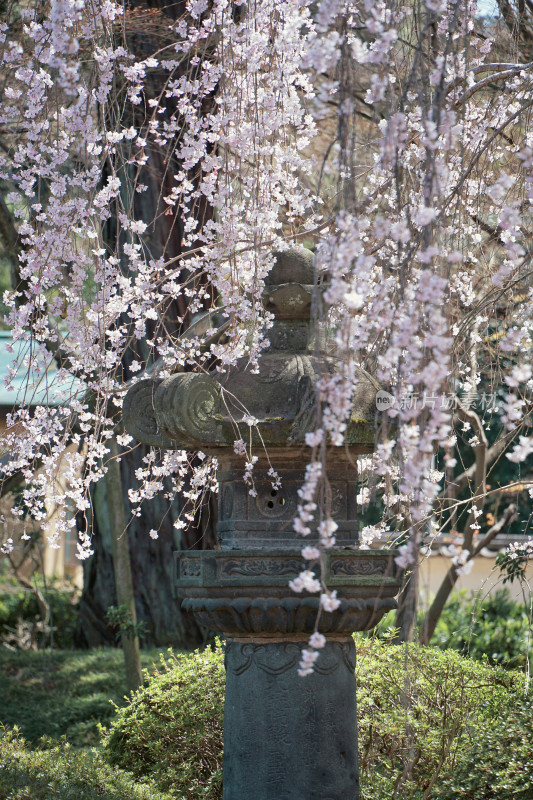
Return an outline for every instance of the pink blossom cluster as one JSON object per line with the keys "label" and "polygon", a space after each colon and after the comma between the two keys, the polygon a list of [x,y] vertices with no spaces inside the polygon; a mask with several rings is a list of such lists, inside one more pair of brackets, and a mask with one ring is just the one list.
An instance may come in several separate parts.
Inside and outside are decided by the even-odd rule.
{"label": "pink blossom cluster", "polygon": [[[1,446],[10,455],[0,463],[1,478],[20,473],[25,480],[20,511],[41,522],[57,470],[66,468],[67,483],[52,491],[61,511],[59,529],[68,530],[76,513],[89,510],[91,487],[105,474],[113,437],[123,449],[135,446],[119,425],[125,391],[146,376],[166,377],[177,369],[226,369],[242,357],[257,371],[272,321],[261,300],[274,252],[298,240],[314,246],[321,291],[315,321],[330,356],[316,389],[316,426],[306,434],[309,462],[294,522],[295,532],[314,539],[301,550],[308,567],[291,583],[294,590],[320,593],[321,613],[335,611],[341,602],[313,572],[324,550],[334,546],[336,525],[328,505],[326,448],[344,446],[350,426],[359,422],[354,402],[365,368],[397,402],[377,414],[375,453],[360,463],[362,483],[357,502],[363,509],[379,494],[385,518],[364,530],[363,544],[395,530],[408,538],[397,563],[406,568],[415,561],[422,535],[459,459],[458,440],[474,456],[491,424],[483,418],[476,429],[441,404],[404,404],[402,396],[460,395],[464,417],[481,382],[506,387],[499,422],[509,436],[506,458],[519,465],[533,453],[530,349],[533,314],[528,239],[533,193],[533,134],[528,129],[533,71],[509,46],[509,60],[499,61],[492,31],[482,33],[473,2],[426,0],[416,21],[411,7],[386,0],[267,0],[244,2],[191,0],[181,18],[167,21],[165,43],[158,52],[139,54],[126,31],[133,22],[113,0],[54,0],[45,8],[23,9],[21,21],[7,19],[0,31],[1,68],[0,121],[6,145],[0,152],[0,177],[11,188],[5,198],[16,232],[16,286],[5,294],[6,319],[19,350],[6,381],[13,388],[16,376],[39,374],[50,400],[31,411],[27,398],[11,416]],[[146,456],[129,494],[134,514],[156,493],[181,494],[191,503],[179,526],[186,524],[207,490],[214,490],[216,464],[207,457],[188,460],[184,453],[161,454],[154,449]],[[260,430],[259,422],[238,408],[235,449],[244,459],[244,478],[253,494],[253,455],[246,427]],[[136,201],[149,192],[160,197],[157,220],[138,218]],[[158,221],[166,219],[173,250],[154,249],[152,237]],[[311,670],[322,641],[316,631],[302,657],[301,673]],[[91,553],[89,534],[80,535],[79,556]],[[165,181],[154,187],[150,176],[164,165]]]}

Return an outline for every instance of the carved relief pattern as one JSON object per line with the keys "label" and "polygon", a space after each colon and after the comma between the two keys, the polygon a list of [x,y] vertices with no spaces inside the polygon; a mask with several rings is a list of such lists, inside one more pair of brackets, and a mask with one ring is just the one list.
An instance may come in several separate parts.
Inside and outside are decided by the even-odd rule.
{"label": "carved relief pattern", "polygon": [[382,575],[387,572],[388,564],[388,559],[379,559],[375,558],[363,559],[342,558],[331,560],[330,569],[331,574],[336,576],[341,575],[351,576],[354,575]]}
{"label": "carved relief pattern", "polygon": [[[179,412],[186,423],[186,427],[191,433],[198,434],[205,432],[210,432],[213,426],[213,414],[218,408],[220,390],[216,383],[209,377],[194,374],[194,378],[189,381],[183,399],[187,400],[187,404],[179,403]],[[178,410],[174,402],[174,411]]]}
{"label": "carved relief pattern", "polygon": [[346,518],[347,506],[346,496],[348,489],[348,484],[341,485],[337,484],[333,484],[331,487],[332,494],[331,501],[331,514],[335,519],[339,518],[343,519]]}
{"label": "carved relief pattern", "polygon": [[[223,632],[228,635],[270,635],[295,633],[305,635],[312,633],[316,624],[318,608],[318,597],[301,598],[251,597],[234,598],[186,598],[182,604],[182,609],[193,613],[198,624],[213,630]],[[323,613],[320,618],[319,631],[325,634],[349,634],[355,631],[366,630],[377,624],[386,612],[396,607],[396,601],[391,597],[359,599],[342,599],[340,608],[333,612]]]}
{"label": "carved relief pattern", "polygon": [[294,442],[303,441],[306,432],[311,428],[313,417],[316,411],[315,396],[313,382],[311,378],[308,374],[302,374],[298,381],[297,390],[297,411],[294,420],[289,440]]}
{"label": "carved relief pattern", "polygon": [[231,559],[217,563],[218,572],[221,577],[227,577],[237,575],[247,576],[278,575],[297,575],[303,567],[303,561],[296,559],[277,559],[260,558],[256,559]]}
{"label": "carved relief pattern", "polygon": [[173,444],[159,429],[154,408],[154,398],[155,392],[161,381],[153,380],[143,380],[130,389],[124,402],[123,411],[123,418],[129,432],[140,442],[146,442],[155,446],[164,447],[169,447]]}
{"label": "carved relief pattern", "polygon": [[186,558],[181,558],[179,562],[180,575],[183,577],[199,577],[201,574],[201,564],[200,560],[196,559]]}
{"label": "carved relief pattern", "polygon": [[169,436],[187,444],[191,442],[209,442],[215,434],[217,429],[216,417],[220,400],[220,387],[211,377],[192,373],[179,373],[162,380],[156,390],[154,398],[155,415],[161,430],[168,432]]}
{"label": "carved relief pattern", "polygon": [[[227,667],[237,675],[241,675],[253,666],[270,675],[276,676],[296,668],[301,657],[301,646],[296,643],[279,643],[275,645],[231,642],[227,643],[228,656]],[[352,673],[355,668],[355,649],[352,642],[329,642],[325,650],[321,652],[318,660],[314,666],[314,671],[320,675],[330,675],[337,671],[343,663]]]}

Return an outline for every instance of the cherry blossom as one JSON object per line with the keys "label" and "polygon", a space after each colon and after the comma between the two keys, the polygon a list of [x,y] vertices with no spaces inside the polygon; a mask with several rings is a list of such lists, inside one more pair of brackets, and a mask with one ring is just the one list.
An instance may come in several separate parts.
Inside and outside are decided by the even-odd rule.
{"label": "cherry blossom", "polygon": [[[327,450],[345,446],[363,368],[374,375],[391,402],[376,412],[374,454],[360,459],[357,501],[362,511],[379,498],[384,519],[362,528],[362,545],[400,536],[399,567],[411,568],[436,511],[449,497],[465,447],[473,464],[485,447],[491,420],[475,411],[475,399],[485,385],[500,393],[493,423],[505,428],[505,459],[519,465],[531,456],[532,373],[529,358],[533,312],[528,243],[533,193],[533,136],[527,125],[533,80],[531,64],[519,60],[512,32],[507,32],[507,60],[498,61],[503,27],[482,28],[473,2],[425,0],[416,22],[411,8],[384,0],[353,3],[343,0],[273,0],[236,4],[229,0],[193,1],[170,27],[160,52],[134,53],[123,8],[110,0],[55,0],[45,8],[24,8],[22,21],[6,18],[0,29],[3,88],[0,98],[0,120],[6,145],[0,152],[0,170],[16,236],[16,285],[3,296],[16,353],[7,380],[15,407],[2,440],[1,479],[20,475],[26,480],[17,512],[40,522],[46,517],[45,499],[60,468],[69,478],[52,498],[61,508],[58,530],[69,531],[76,513],[88,513],[92,486],[107,473],[111,439],[125,449],[136,445],[121,427],[121,406],[128,388],[148,376],[166,377],[176,370],[226,370],[241,357],[257,372],[274,320],[262,303],[265,280],[274,262],[273,253],[299,241],[314,249],[318,281],[313,320],[330,359],[317,385],[312,429],[305,432],[307,466],[292,527],[310,543],[302,548],[303,561],[320,563],[324,549],[334,546],[336,524],[327,505]],[[187,524],[208,492],[216,490],[216,460],[150,450],[128,491],[134,515],[157,493],[181,494],[189,503],[177,527]],[[168,180],[161,189],[161,218],[172,222],[181,254],[153,256],[150,239],[154,221],[134,215],[132,199],[148,191],[151,161],[168,159]],[[261,423],[239,408],[234,445],[250,495],[256,494],[250,435]],[[313,571],[303,569],[291,589],[320,593],[321,612],[335,611],[340,601]],[[321,642],[316,632],[302,658],[301,672],[309,675]],[[31,376],[38,375],[48,402],[31,402]],[[90,535],[80,533],[79,558],[92,554]],[[25,389],[16,396],[19,376],[27,375]],[[169,322],[169,305],[184,310]],[[460,512],[473,517],[471,497]],[[124,355],[136,347],[124,373]],[[270,474],[274,488],[284,477]]]}

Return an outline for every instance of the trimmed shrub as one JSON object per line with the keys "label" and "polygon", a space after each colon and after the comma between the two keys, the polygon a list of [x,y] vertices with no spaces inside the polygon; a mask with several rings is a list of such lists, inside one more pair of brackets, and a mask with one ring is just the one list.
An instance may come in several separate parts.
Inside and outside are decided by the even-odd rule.
{"label": "trimmed shrub", "polygon": [[[524,679],[521,674],[490,667],[462,657],[458,653],[413,645],[392,646],[386,642],[358,637],[358,667],[359,739],[362,798],[366,800],[389,800],[392,796],[406,800],[430,800],[443,774],[452,774],[461,762],[462,751],[493,724],[495,717],[512,712],[516,695],[524,691]],[[177,657],[171,655],[145,687],[137,692],[128,706],[119,710],[104,738],[104,752],[109,761],[139,776],[147,776],[174,798],[219,800],[221,796],[221,765],[224,676],[221,648]],[[515,795],[499,791],[498,800],[515,800]],[[530,782],[530,800],[533,796],[533,782]]]}
{"label": "trimmed shrub", "polygon": [[[358,641],[357,691],[359,711],[359,743],[362,796],[366,800],[388,800],[391,796],[408,800],[426,800],[444,772],[454,771],[456,761],[465,746],[482,731],[505,709],[512,708],[516,694],[523,691],[524,679],[522,674],[484,665],[462,657],[453,650],[441,651],[432,647],[420,647],[416,644],[392,646],[379,639],[371,640],[360,637]],[[498,800],[510,800],[511,795],[500,794]]]}
{"label": "trimmed shrub", "polygon": [[470,737],[468,745],[457,754],[453,771],[442,780],[431,796],[431,800],[533,800],[533,698],[520,698],[503,714],[493,714],[490,724],[477,731],[475,735]]}
{"label": "trimmed shrub", "polygon": [[222,797],[222,752],[223,706],[225,678],[222,650],[213,651],[208,649],[188,655],[173,655],[170,651],[167,659],[161,658],[161,668],[155,671],[148,684],[134,695],[129,705],[118,710],[109,730],[103,737],[104,753],[109,762],[135,774],[152,778],[161,790],[172,792],[172,797],[189,800],[215,800]]}
{"label": "trimmed shrub", "polygon": [[65,741],[52,743],[43,741],[40,749],[30,750],[18,732],[0,728],[0,800],[79,800],[169,800],[154,786],[148,783],[141,784],[126,773],[111,767],[95,751],[85,752],[76,751]]}
{"label": "trimmed shrub", "polygon": [[471,658],[501,665],[513,669],[525,666],[527,658],[533,656],[533,647],[530,640],[530,610],[524,603],[518,603],[512,599],[506,589],[500,589],[482,600],[475,596],[467,599],[465,591],[453,595],[447,603],[437,625],[431,644],[443,649],[454,649]]}
{"label": "trimmed shrub", "polygon": [[[533,757],[531,739],[533,724],[533,699],[524,695],[524,675],[463,658],[458,652],[398,645],[357,636],[358,658],[357,669],[362,800],[532,800],[533,796]],[[37,742],[32,753],[18,735],[5,733],[0,740],[0,800],[93,800],[98,797],[110,800],[221,800],[222,728],[224,677],[222,648],[186,655],[169,655],[127,706],[117,711],[103,742],[107,766],[94,751],[78,751],[58,739]],[[36,671],[41,654],[34,652],[5,653],[11,664],[4,677],[8,685],[1,706],[8,707],[14,724],[18,714],[35,737],[45,729],[57,736],[64,732],[79,745],[94,740],[95,719],[107,720],[111,705],[104,697],[111,695],[120,703],[121,653],[111,650],[80,654],[57,651],[55,669],[44,686]]]}

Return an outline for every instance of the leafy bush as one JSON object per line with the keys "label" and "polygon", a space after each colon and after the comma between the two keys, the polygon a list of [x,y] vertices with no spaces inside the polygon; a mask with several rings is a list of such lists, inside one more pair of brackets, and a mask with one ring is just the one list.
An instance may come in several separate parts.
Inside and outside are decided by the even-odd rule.
{"label": "leafy bush", "polygon": [[[358,667],[359,738],[362,797],[366,800],[389,800],[392,796],[413,800],[427,800],[443,772],[452,772],[462,749],[491,724],[491,720],[505,709],[512,709],[514,695],[524,689],[523,675],[465,659],[455,652],[414,646],[392,646],[386,642],[358,637]],[[221,649],[178,657],[171,656],[147,686],[136,694],[129,705],[119,711],[104,739],[104,754],[111,762],[139,776],[147,775],[163,790],[178,798],[218,800],[221,796],[221,756],[224,677]],[[510,800],[511,795],[500,794],[499,800]]]}
{"label": "leafy bush", "polygon": [[162,658],[160,671],[156,671],[146,687],[136,693],[127,707],[118,710],[109,731],[103,738],[104,753],[109,762],[130,771],[137,776],[150,776],[162,791],[176,790],[178,798],[214,800],[222,796],[222,750],[223,706],[225,677],[222,652],[219,647],[215,652],[210,650],[198,651],[189,655],[170,655],[166,660]]}
{"label": "leafy bush", "polygon": [[[0,641],[11,640],[16,644],[28,647],[42,643],[47,644],[50,638],[43,629],[43,623],[36,595],[30,591],[16,586],[0,593]],[[56,586],[52,585],[44,590],[41,582],[41,589],[50,606],[54,645],[60,648],[71,648],[77,617],[77,590],[69,585]]]}
{"label": "leafy bush", "polygon": [[[132,772],[138,781],[151,780],[167,800],[218,800],[221,796],[221,762],[224,677],[222,649],[187,655],[169,655],[128,705],[114,713],[109,698],[120,704],[124,689],[122,653],[109,649],[81,653],[53,651],[53,664],[43,684],[43,652],[0,652],[3,691],[0,720],[23,725],[23,730],[36,741],[41,732],[57,737],[54,746],[39,744],[34,755],[19,740],[0,743],[0,764],[9,763],[9,770],[0,769],[0,800],[69,800],[73,798],[159,798],[154,787],[145,796],[126,789],[128,777],[117,771],[117,786],[105,782],[110,773],[93,754],[78,753],[56,741],[65,732],[72,745],[94,744],[97,719],[110,726],[103,743],[105,757],[114,766]],[[466,659],[453,650],[399,646],[359,636],[357,669],[362,800],[479,800],[533,800],[532,700],[524,696],[524,677],[519,673]],[[142,653],[145,666],[156,657],[155,651]],[[46,795],[39,778],[55,787]],[[4,792],[11,779],[18,794]],[[59,758],[65,756],[54,774],[52,761]]]}
{"label": "leafy bush", "polygon": [[[453,649],[472,659],[513,669],[521,668],[525,666],[529,651],[529,659],[533,658],[533,629],[529,606],[512,600],[506,589],[501,589],[482,599],[478,596],[468,597],[465,590],[453,594],[446,604],[439,620],[430,644],[441,649]],[[379,638],[388,639],[395,623],[395,611],[387,613],[376,628],[362,636],[369,638]],[[420,612],[418,622],[422,623],[424,613]]]}
{"label": "leafy bush", "polygon": [[533,650],[529,635],[530,627],[529,608],[523,604],[513,601],[506,589],[502,589],[481,600],[475,596],[467,600],[465,591],[458,593],[449,600],[438,623],[431,644],[443,649],[452,648],[471,658],[505,666],[511,669],[524,666],[530,649],[529,656],[533,656]]}
{"label": "leafy bush", "polygon": [[[387,800],[391,797],[419,800],[429,798],[443,771],[453,771],[456,758],[470,738],[485,728],[505,708],[512,706],[515,694],[523,690],[524,680],[522,675],[463,658],[456,652],[409,645],[392,646],[385,641],[360,638],[358,642],[358,666],[356,671],[358,691],[360,773],[364,800]],[[502,794],[500,800],[506,800],[507,796]]]}
{"label": "leafy bush", "polygon": [[65,740],[59,743],[43,742],[41,749],[30,750],[17,731],[10,731],[0,727],[0,800],[77,800],[168,800],[156,787],[148,783],[141,784],[126,773],[111,767],[97,753],[75,751]]}
{"label": "leafy bush", "polygon": [[439,786],[431,796],[431,800],[531,800],[533,796],[533,742],[531,734],[533,730],[533,699],[530,697],[519,700],[503,714],[494,714],[490,723],[470,738],[469,745],[458,753],[453,771],[441,781]]}

